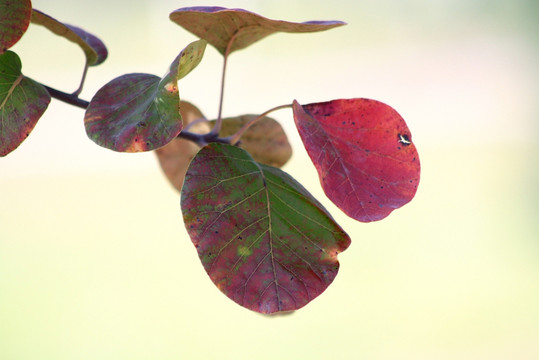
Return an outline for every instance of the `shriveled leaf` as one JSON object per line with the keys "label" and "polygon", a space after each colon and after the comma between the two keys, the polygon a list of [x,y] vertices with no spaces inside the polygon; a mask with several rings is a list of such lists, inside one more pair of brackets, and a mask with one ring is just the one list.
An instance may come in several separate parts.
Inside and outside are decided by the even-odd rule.
{"label": "shriveled leaf", "polygon": [[[240,147],[248,151],[255,161],[271,166],[281,167],[289,160],[292,154],[292,148],[282,127],[275,119],[268,117],[264,117],[256,122],[247,129],[241,138]],[[219,136],[226,137],[234,135],[240,128],[252,119],[257,115],[244,115],[236,117],[222,119],[222,126]]]}
{"label": "shriveled leaf", "polygon": [[346,24],[340,21],[312,21],[300,23],[272,20],[242,9],[230,9],[219,7],[196,6],[177,9],[170,14],[170,19],[188,31],[205,40],[216,48],[223,56],[229,47],[228,53],[245,48],[267,36],[277,32],[300,33],[314,32],[326,30]]}
{"label": "shriveled leaf", "polygon": [[271,313],[299,309],[323,292],[330,284],[337,274],[339,266],[337,255],[349,246],[351,240],[319,202],[288,174],[276,168],[257,163],[245,150],[229,145],[213,143],[204,147],[193,160],[187,172],[181,198],[181,204],[185,225],[207,273],[219,289],[235,302],[249,309],[262,313]]}
{"label": "shriveled leaf", "polygon": [[127,74],[112,80],[98,91],[91,101],[85,115],[85,126],[88,137],[99,145],[112,150],[124,152],[134,152],[154,150],[165,145],[175,138],[182,129],[182,120],[179,109],[180,103],[177,81],[191,71],[200,62],[207,42],[200,40],[187,45],[173,62],[167,74],[162,78],[148,74]]}
{"label": "shriveled leaf", "polygon": [[350,217],[363,222],[375,221],[385,218],[394,210],[409,202],[415,195],[420,177],[420,164],[418,154],[412,140],[411,134],[403,118],[390,106],[374,100],[359,98],[301,105],[295,100],[293,106],[295,122],[307,151],[318,172],[322,186],[327,196]]}
{"label": "shriveled leaf", "polygon": [[[201,147],[192,141],[181,138],[174,138],[171,142],[155,151],[161,167],[165,175],[173,186],[179,191],[181,191],[187,169],[189,164]],[[190,103],[185,101],[180,101],[180,111],[183,121],[184,126],[191,132],[201,134],[208,133],[211,129],[210,125],[205,119],[203,115],[197,107]]]}
{"label": "shriveled leaf", "polygon": [[0,55],[8,49],[20,40],[20,39],[26,31],[29,25],[31,16],[32,6],[30,0],[0,0]]}
{"label": "shriveled leaf", "polygon": [[51,98],[46,89],[38,83],[26,77],[21,73],[22,65],[18,55],[11,51],[8,51],[0,55],[0,156],[5,156],[19,146],[28,136],[35,126],[37,122],[47,108]]}
{"label": "shriveled leaf", "polygon": [[108,55],[108,52],[103,42],[95,36],[76,26],[65,24],[47,15],[40,11],[33,9],[31,19],[32,23],[44,26],[50,31],[75,43],[81,47],[87,59],[87,64],[90,66],[98,65],[105,61]]}

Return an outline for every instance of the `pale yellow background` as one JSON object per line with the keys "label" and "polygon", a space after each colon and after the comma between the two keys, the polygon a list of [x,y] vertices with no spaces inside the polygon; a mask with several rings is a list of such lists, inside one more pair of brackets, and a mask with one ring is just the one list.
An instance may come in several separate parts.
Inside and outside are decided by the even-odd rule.
{"label": "pale yellow background", "polygon": [[[323,201],[352,238],[352,246],[340,256],[341,272],[326,292],[293,315],[270,318],[243,309],[221,294],[208,278],[183,227],[178,194],[167,184],[152,154],[118,154],[98,147],[85,137],[82,110],[54,101],[27,141],[0,162],[0,360],[67,359],[539,359],[539,141],[537,1],[485,0],[216,1],[209,3],[178,1],[110,1],[34,0],[35,7],[63,21],[81,26],[103,38],[111,54],[104,64],[90,70],[83,97],[88,99],[110,79],[130,71],[163,74],[178,52],[195,38],[168,20],[168,12],[187,5],[216,5],[245,8],[271,18],[295,21],[341,19],[350,25],[320,34],[276,35],[230,57],[224,115],[261,112],[296,98],[303,103],[355,97],[375,98],[394,106],[408,122],[422,162],[422,180],[415,200],[386,219],[374,224],[355,223],[330,204],[323,195],[314,170],[300,142],[289,110],[274,114],[288,132],[296,153],[285,169]],[[69,92],[76,88],[84,57],[77,47],[34,25],[14,50],[21,55],[25,75]],[[200,67],[180,83],[181,95],[201,107],[208,117],[216,116],[221,57],[210,47]]]}

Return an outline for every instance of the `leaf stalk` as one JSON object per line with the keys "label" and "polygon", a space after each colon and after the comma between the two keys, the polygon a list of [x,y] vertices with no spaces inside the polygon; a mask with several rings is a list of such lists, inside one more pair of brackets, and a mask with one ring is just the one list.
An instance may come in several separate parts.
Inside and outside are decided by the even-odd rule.
{"label": "leaf stalk", "polygon": [[252,119],[246,123],[233,135],[227,138],[230,144],[235,145],[238,143],[241,137],[249,127],[250,127],[255,123],[266,116],[270,113],[279,110],[292,107],[292,104],[288,104],[284,105],[281,105],[268,110],[255,118]]}
{"label": "leaf stalk", "polygon": [[225,78],[228,60],[232,46],[232,45],[237,37],[241,32],[241,28],[239,32],[238,30],[230,39],[227,45],[227,47],[223,56],[224,56],[222,75],[221,81],[220,96],[219,104],[218,115],[216,122],[211,132],[213,134],[216,136],[218,135],[221,129],[222,123],[222,113],[224,98]]}

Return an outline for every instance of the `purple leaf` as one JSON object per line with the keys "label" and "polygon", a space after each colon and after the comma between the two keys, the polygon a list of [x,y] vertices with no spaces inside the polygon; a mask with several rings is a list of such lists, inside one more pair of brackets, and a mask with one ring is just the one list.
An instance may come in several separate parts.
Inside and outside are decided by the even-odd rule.
{"label": "purple leaf", "polygon": [[108,55],[107,49],[102,41],[95,36],[76,26],[65,24],[33,8],[31,22],[45,27],[57,35],[61,36],[79,45],[84,52],[87,59],[87,64],[90,66],[98,65],[105,61]]}
{"label": "purple leaf", "polygon": [[180,103],[177,81],[186,75],[198,65],[204,53],[206,41],[200,40],[189,44],[173,62],[167,74],[162,78],[148,74],[127,74],[112,80],[98,91],[91,101],[85,115],[85,126],[88,137],[99,145],[112,150],[123,152],[134,152],[154,150],[165,145],[175,138],[182,129],[182,119],[179,111]]}

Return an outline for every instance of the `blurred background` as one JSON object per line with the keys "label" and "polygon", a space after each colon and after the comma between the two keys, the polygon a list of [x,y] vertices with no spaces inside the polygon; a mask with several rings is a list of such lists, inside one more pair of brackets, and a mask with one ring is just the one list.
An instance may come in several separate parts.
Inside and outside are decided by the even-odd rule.
{"label": "blurred background", "polygon": [[[224,116],[258,113],[296,99],[301,103],[358,97],[374,98],[392,106],[406,119],[422,162],[422,178],[415,200],[382,221],[365,225],[349,219],[326,199],[287,109],[273,114],[287,132],[296,152],[284,169],[320,199],[352,238],[352,246],[340,255],[341,271],[327,291],[302,309],[288,316],[266,317],[241,308],[218,291],[206,275],[183,226],[178,194],[166,181],[153,154],[120,154],[98,147],[86,137],[83,124],[84,111],[54,100],[27,140],[18,149],[0,161],[0,358],[8,360],[50,359],[539,359],[539,96],[539,3],[534,0],[352,0],[333,2],[316,0],[195,2],[160,0],[107,1],[33,0],[34,7],[66,23],[77,25],[99,36],[110,50],[107,62],[90,70],[82,97],[89,100],[100,87],[115,77],[132,71],[163,75],[178,52],[196,38],[167,19],[170,12],[184,6],[209,5],[243,8],[277,20],[344,20],[348,26],[315,34],[277,34],[231,56],[227,75]],[[21,56],[24,75],[70,93],[77,88],[84,62],[81,49],[37,25],[33,25],[13,50]],[[210,46],[200,66],[179,83],[181,96],[199,106],[209,119],[217,115],[222,58]]]}

